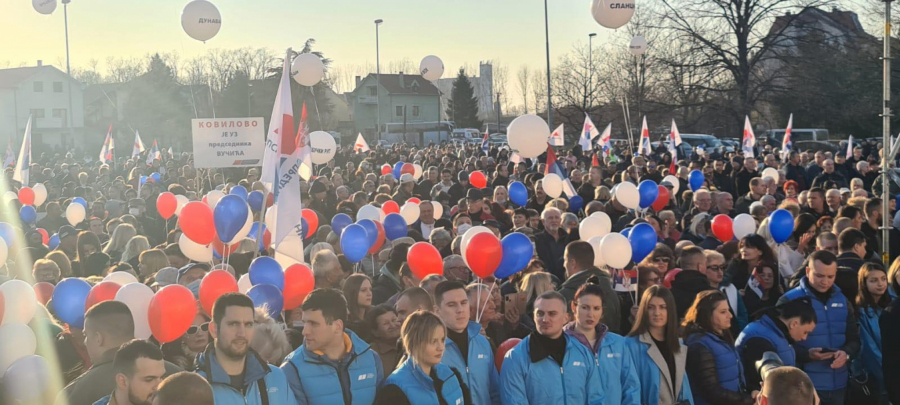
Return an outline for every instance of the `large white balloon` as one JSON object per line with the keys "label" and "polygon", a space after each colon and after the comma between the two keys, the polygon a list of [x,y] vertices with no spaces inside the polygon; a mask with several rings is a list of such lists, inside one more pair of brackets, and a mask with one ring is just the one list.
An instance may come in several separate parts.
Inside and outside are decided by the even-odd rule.
{"label": "large white balloon", "polygon": [[592,0],[591,5],[591,13],[596,22],[607,28],[616,29],[626,24],[632,17],[635,11],[635,0]]}
{"label": "large white balloon", "polygon": [[765,169],[762,172],[762,176],[763,178],[768,177],[770,177],[777,181],[778,181],[780,176],[778,170],[770,167]]}
{"label": "large white balloon", "polygon": [[403,217],[407,224],[412,224],[419,220],[420,212],[420,208],[418,204],[412,203],[405,203],[400,209],[400,215]]}
{"label": "large white balloon", "polygon": [[135,276],[128,272],[122,271],[117,271],[107,275],[102,281],[109,281],[113,282],[122,286],[129,284],[138,282]]}
{"label": "large white balloon", "polygon": [[204,42],[214,37],[219,31],[221,27],[221,16],[219,11],[215,5],[208,1],[204,0],[194,0],[185,5],[181,17],[182,26],[185,32],[191,37],[197,40]]}
{"label": "large white balloon", "polygon": [[550,135],[550,130],[548,124],[543,119],[536,115],[531,114],[527,114],[518,117],[509,124],[507,131],[508,135],[507,137],[510,148],[522,158],[535,158],[547,150],[547,145]]}
{"label": "large white balloon", "polygon": [[629,51],[634,55],[640,55],[644,54],[648,47],[647,41],[645,37],[641,35],[635,35],[631,40],[629,47]]}
{"label": "large white balloon", "polygon": [[323,131],[315,131],[310,134],[309,139],[310,145],[312,152],[312,162],[315,164],[326,164],[334,158],[336,151],[336,143],[333,136],[327,132]]}
{"label": "large white balloon", "polygon": [[633,184],[629,182],[621,182],[616,187],[615,196],[619,203],[630,209],[638,209],[640,201],[640,196],[637,187]]}
{"label": "large white balloon", "polygon": [[189,200],[186,196],[182,195],[176,195],[176,203],[177,201],[176,210],[176,216],[180,216],[181,211],[185,205],[189,202]]}
{"label": "large white balloon", "polygon": [[678,192],[680,188],[680,182],[678,178],[676,176],[672,175],[668,175],[663,178],[663,182],[668,182],[673,185],[672,186],[673,188],[672,193],[676,195],[677,195]]}
{"label": "large white balloon", "polygon": [[431,202],[434,208],[434,215],[433,215],[435,219],[439,219],[442,218],[443,212],[444,211],[443,207],[441,203],[437,201],[433,201]]}
{"label": "large white balloon", "polygon": [[602,240],[602,236],[595,236],[587,240],[587,241],[592,247],[594,251],[594,266],[600,268],[606,265],[606,263],[603,257],[602,253],[600,249],[600,244]]}
{"label": "large white balloon", "polygon": [[264,221],[268,231],[275,235],[275,230],[277,214],[277,205],[273,205],[267,209]]}
{"label": "large white balloon", "polygon": [[18,323],[27,324],[34,316],[38,304],[35,292],[29,284],[21,280],[14,279],[6,282],[0,285],[0,292],[3,296],[5,304],[4,314],[2,320],[2,324]]}
{"label": "large white balloon", "polygon": [[442,60],[438,57],[430,54],[421,60],[419,68],[420,73],[426,80],[433,81],[437,80],[443,75],[444,67]]}
{"label": "large white balloon", "polygon": [[[369,219],[381,222],[382,220],[381,216],[382,212],[379,208],[373,205],[369,204],[360,208],[356,216],[357,221],[365,219]],[[407,222],[411,224],[413,222]]]}
{"label": "large white balloon", "polygon": [[465,261],[466,253],[465,255],[466,249],[469,243],[474,236],[480,233],[493,233],[490,229],[484,226],[475,226],[468,229],[463,235],[460,245],[460,252]]}
{"label": "large white balloon", "polygon": [[291,66],[291,75],[295,81],[304,86],[311,87],[319,83],[325,76],[325,67],[320,57],[311,53],[302,53],[295,58]]}
{"label": "large white balloon", "polygon": [[733,229],[734,237],[739,240],[748,235],[756,233],[757,229],[757,224],[755,220],[751,215],[745,213],[736,216],[733,221]]}
{"label": "large white balloon", "polygon": [[0,342],[4,342],[0,347],[0,377],[3,377],[6,371],[12,363],[21,358],[35,354],[37,342],[36,337],[30,327],[24,324],[5,324],[0,327]]}
{"label": "large white balloon", "polygon": [[423,169],[421,165],[417,163],[413,163],[414,171],[414,179],[418,181],[422,176],[423,174]]}
{"label": "large white balloon", "polygon": [[135,338],[142,339],[148,339],[151,335],[151,331],[149,325],[149,308],[150,302],[154,295],[153,290],[149,287],[138,282],[134,282],[122,286],[115,295],[115,300],[126,304],[132,313],[135,328],[134,331]]}
{"label": "large white balloon", "polygon": [[600,249],[603,260],[611,267],[619,269],[624,268],[631,261],[632,255],[632,249],[629,240],[623,235],[619,233],[610,233],[603,237],[600,243]]}
{"label": "large white balloon", "polygon": [[[46,15],[52,14],[55,10],[57,6],[57,0],[32,0],[33,7],[38,13]],[[5,367],[3,367],[3,371],[5,371]]]}
{"label": "large white balloon", "polygon": [[553,198],[559,198],[562,193],[563,186],[561,177],[554,173],[548,173],[542,180],[542,184],[544,192],[548,195]]}
{"label": "large white balloon", "polygon": [[65,215],[70,225],[74,226],[80,223],[85,219],[86,213],[85,207],[79,203],[75,202],[71,202],[67,208]]}
{"label": "large white balloon", "polygon": [[[222,191],[218,190],[211,190],[207,195],[207,204],[210,208],[214,209],[218,202],[226,195]],[[177,195],[176,198],[177,201]]]}
{"label": "large white balloon", "polygon": [[34,203],[35,206],[41,206],[46,200],[48,196],[48,192],[45,186],[41,183],[36,183],[32,188],[35,194]]}
{"label": "large white balloon", "polygon": [[[254,219],[252,214],[248,214],[245,223],[232,240],[227,243],[232,244],[238,243],[244,239],[249,233],[253,225]],[[252,213],[252,210],[248,207],[248,213]]]}
{"label": "large white balloon", "polygon": [[589,240],[598,237],[602,237],[609,233],[611,229],[611,221],[609,217],[605,212],[597,211],[592,214],[588,217],[582,220],[579,226],[579,235],[582,240]]}
{"label": "large white balloon", "polygon": [[182,234],[179,239],[179,246],[183,254],[188,258],[193,261],[204,263],[211,262],[213,257],[213,249],[212,245],[201,245],[191,240],[184,234]]}
{"label": "large white balloon", "polygon": [[18,198],[17,193],[12,191],[8,191],[3,194],[2,201],[4,204],[8,204],[10,201],[17,200]]}

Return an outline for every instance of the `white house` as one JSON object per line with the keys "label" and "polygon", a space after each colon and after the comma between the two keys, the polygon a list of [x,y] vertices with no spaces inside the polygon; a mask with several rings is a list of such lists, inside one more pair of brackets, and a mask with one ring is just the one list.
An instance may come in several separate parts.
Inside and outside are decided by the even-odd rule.
{"label": "white house", "polygon": [[33,115],[32,132],[32,144],[36,152],[46,148],[57,148],[72,149],[83,144],[84,130],[84,107],[83,84],[53,66],[43,65],[39,60],[37,66],[0,69],[0,139],[4,150],[9,139],[13,139],[14,149],[18,152],[29,116]]}

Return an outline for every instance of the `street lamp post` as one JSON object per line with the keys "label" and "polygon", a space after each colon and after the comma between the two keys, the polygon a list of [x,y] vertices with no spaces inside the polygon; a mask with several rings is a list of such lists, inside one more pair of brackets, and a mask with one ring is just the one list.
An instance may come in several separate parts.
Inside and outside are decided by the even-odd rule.
{"label": "street lamp post", "polygon": [[67,7],[71,0],[62,0],[64,8],[64,24],[65,34],[67,75],[70,77],[67,81],[68,105],[68,111],[66,115],[66,122],[69,134],[69,135],[73,137],[73,147],[74,145],[74,135],[72,132],[72,120],[74,116],[72,101],[72,96],[70,60],[68,30]]}
{"label": "street lamp post", "polygon": [[547,89],[547,116],[548,126],[552,128],[553,124],[552,119],[551,87],[550,78],[550,63],[549,40],[549,30],[547,0],[544,0],[545,28],[546,50],[546,65],[547,73],[546,71]]}
{"label": "street lamp post", "polygon": [[[889,173],[892,169],[898,145],[891,145],[890,120],[893,116],[890,108],[891,98],[890,88],[891,82],[891,30],[892,26],[891,13],[891,0],[885,0],[884,5],[883,62],[883,109],[882,113],[883,123],[883,150],[881,170],[883,211],[882,216],[882,260],[885,266],[888,267],[890,257],[889,253],[890,247],[889,238],[891,226],[889,211],[890,193],[890,181]],[[852,150],[852,145],[848,148]]]}
{"label": "street lamp post", "polygon": [[380,59],[379,36],[379,25],[384,21],[381,19],[377,19],[374,21],[376,30],[376,96],[377,114],[376,112],[377,120],[377,126],[376,130],[377,134],[377,139],[381,140],[380,115]]}

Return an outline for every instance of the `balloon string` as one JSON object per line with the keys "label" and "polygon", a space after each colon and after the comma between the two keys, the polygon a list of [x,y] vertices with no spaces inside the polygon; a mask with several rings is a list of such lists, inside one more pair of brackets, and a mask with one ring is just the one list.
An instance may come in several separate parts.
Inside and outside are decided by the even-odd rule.
{"label": "balloon string", "polygon": [[[488,303],[486,299],[484,307],[482,307],[477,317],[476,322],[480,323],[481,318],[486,307]],[[493,289],[496,284],[496,282],[492,282],[490,286],[488,293],[488,297],[487,299],[489,299]],[[478,297],[480,301],[480,293],[481,287],[479,287],[479,295]]]}

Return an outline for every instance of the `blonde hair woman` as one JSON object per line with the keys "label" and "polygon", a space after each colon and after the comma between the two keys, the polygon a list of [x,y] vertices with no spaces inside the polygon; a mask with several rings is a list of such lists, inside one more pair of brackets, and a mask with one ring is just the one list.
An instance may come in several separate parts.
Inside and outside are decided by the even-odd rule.
{"label": "blonde hair woman", "polygon": [[256,308],[254,319],[254,335],[250,346],[268,363],[276,366],[281,364],[286,356],[291,353],[292,349],[282,326],[270,317],[265,308]]}
{"label": "blonde hair woman", "polygon": [[157,249],[150,249],[140,253],[139,258],[138,271],[138,275],[141,280],[146,280],[155,275],[160,269],[171,266],[164,251]]}
{"label": "blonde hair woman", "polygon": [[138,234],[136,230],[131,224],[123,224],[117,227],[116,227],[107,245],[103,250],[103,252],[110,256],[111,262],[116,263],[120,262],[123,257],[123,253],[129,241]]}
{"label": "blonde hair woman", "polygon": [[137,267],[140,253],[150,249],[150,245],[148,240],[145,236],[139,235],[131,238],[126,245],[123,253],[122,253],[120,262],[126,262],[132,265],[133,268]]}
{"label": "blonde hair woman", "polygon": [[71,262],[64,252],[57,250],[49,253],[44,258],[54,261],[58,266],[60,270],[60,277],[62,278],[73,277]]}

